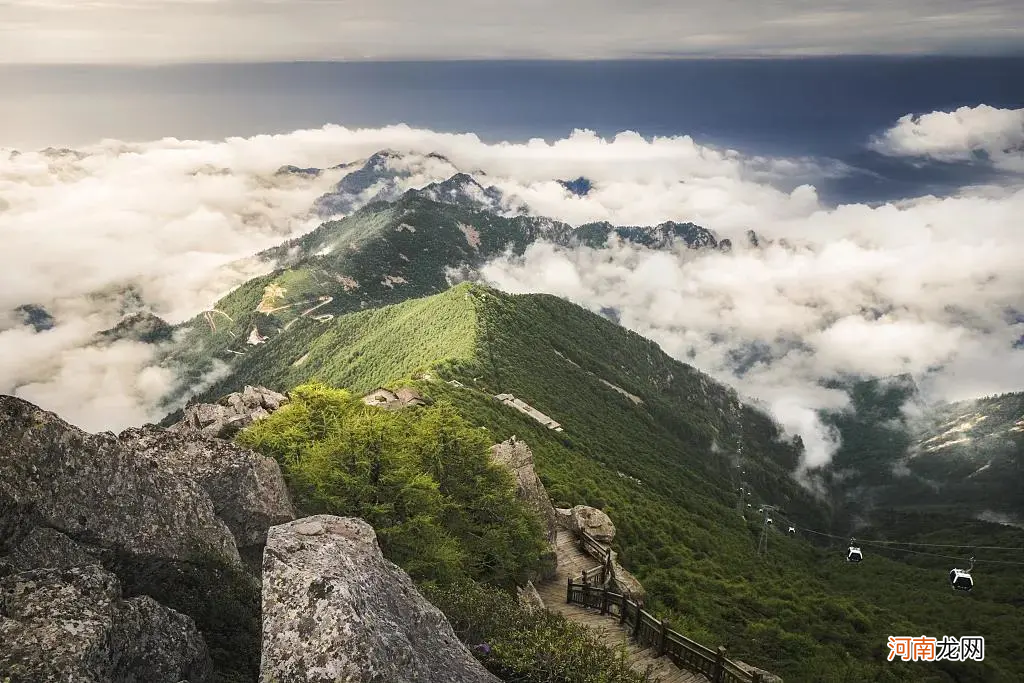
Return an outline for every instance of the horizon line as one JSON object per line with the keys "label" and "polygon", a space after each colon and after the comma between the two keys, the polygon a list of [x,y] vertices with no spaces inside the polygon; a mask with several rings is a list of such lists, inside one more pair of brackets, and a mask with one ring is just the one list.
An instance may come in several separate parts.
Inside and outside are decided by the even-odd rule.
{"label": "horizon line", "polygon": [[112,68],[145,68],[201,66],[311,65],[433,64],[562,63],[596,64],[605,63],[692,62],[794,62],[840,60],[897,60],[901,61],[926,60],[1013,60],[1024,59],[1024,50],[1010,52],[988,53],[952,53],[948,52],[920,53],[829,53],[795,54],[780,53],[768,54],[695,54],[657,53],[646,55],[603,57],[441,57],[418,58],[410,57],[263,59],[225,59],[207,60],[112,62],[86,61],[45,62],[0,62],[0,68],[89,67]]}

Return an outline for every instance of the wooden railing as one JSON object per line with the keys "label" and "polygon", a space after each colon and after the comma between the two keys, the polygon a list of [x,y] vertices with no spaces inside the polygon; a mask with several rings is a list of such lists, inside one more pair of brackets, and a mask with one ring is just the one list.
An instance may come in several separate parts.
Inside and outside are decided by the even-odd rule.
{"label": "wooden railing", "polygon": [[580,539],[584,551],[596,559],[603,560],[600,565],[584,572],[574,581],[572,577],[567,578],[566,602],[598,610],[602,613],[618,618],[619,624],[629,632],[632,639],[642,647],[654,647],[658,656],[668,656],[672,662],[681,668],[706,675],[712,683],[761,683],[761,673],[749,673],[725,657],[726,649],[722,647],[712,650],[672,630],[666,621],[658,619],[643,609],[642,603],[603,587],[610,570],[611,552],[585,532],[581,532]]}

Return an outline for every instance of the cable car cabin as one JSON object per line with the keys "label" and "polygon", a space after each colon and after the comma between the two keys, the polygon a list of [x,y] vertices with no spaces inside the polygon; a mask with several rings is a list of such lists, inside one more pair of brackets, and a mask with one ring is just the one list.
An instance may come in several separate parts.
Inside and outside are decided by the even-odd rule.
{"label": "cable car cabin", "polygon": [[847,559],[846,557],[847,562],[857,563],[862,561],[863,558],[862,553],[859,547],[851,546],[848,549]]}
{"label": "cable car cabin", "polygon": [[766,521],[769,525],[773,524],[773,519],[770,517],[768,517]]}
{"label": "cable car cabin", "polygon": [[787,533],[791,534],[795,534],[795,529],[793,526],[789,526],[787,532]]}
{"label": "cable car cabin", "polygon": [[949,574],[951,586],[956,590],[969,591],[973,588],[973,580],[969,572],[959,569],[952,569]]}

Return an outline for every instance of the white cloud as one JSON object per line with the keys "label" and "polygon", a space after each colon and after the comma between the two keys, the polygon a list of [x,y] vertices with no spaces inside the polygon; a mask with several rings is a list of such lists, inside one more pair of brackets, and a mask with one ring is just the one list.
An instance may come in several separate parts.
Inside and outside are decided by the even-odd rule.
{"label": "white cloud", "polygon": [[896,3],[885,0],[789,0],[780,3],[761,0],[695,0],[690,2],[586,0],[496,2],[389,0],[361,3],[333,0],[9,0],[0,4],[0,25],[18,26],[0,40],[0,62],[118,62],[259,61],[321,59],[484,58],[601,58],[673,55],[779,55],[892,53],[995,52],[1017,49],[1024,34],[1024,20],[1018,0],[914,0]]}
{"label": "white cloud", "polygon": [[[1019,217],[1024,209],[1024,189],[940,198],[929,197],[876,207],[850,205],[824,210],[809,196],[804,201],[738,180],[723,185],[723,201],[709,208],[689,197],[678,203],[680,217],[703,214],[698,222],[720,230],[742,244],[733,215],[737,206],[748,207],[760,217],[754,225],[761,236],[797,244],[701,256],[686,251],[670,254],[619,244],[608,250],[563,249],[550,244],[535,244],[520,258],[504,257],[487,266],[483,275],[502,289],[559,294],[596,311],[607,306],[619,310],[622,324],[657,341],[666,351],[763,400],[784,425],[802,436],[808,449],[805,468],[827,463],[836,441],[814,418],[814,409],[843,407],[845,396],[819,388],[819,380],[848,374],[879,375],[910,373],[920,380],[932,399],[954,400],[991,393],[1024,389],[1024,352],[1011,348],[1024,331],[1006,312],[1024,309],[1024,237],[1019,230]],[[755,344],[772,352],[751,365],[743,361]],[[562,199],[574,213],[590,200]],[[660,187],[647,200],[655,204],[668,189]]]}
{"label": "white cloud", "polygon": [[[1024,331],[1009,324],[1006,309],[1024,310],[1024,238],[1019,229],[1024,190],[1014,187],[969,188],[950,198],[925,197],[876,206],[850,205],[828,208],[819,202],[813,180],[845,170],[816,160],[747,158],[742,153],[703,146],[687,137],[646,139],[628,132],[607,140],[582,130],[561,141],[487,144],[473,135],[443,134],[401,126],[360,130],[331,127],[213,143],[171,140],[133,144],[109,141],[75,153],[0,153],[0,232],[7,238],[0,312],[25,303],[42,303],[59,319],[56,329],[37,334],[11,321],[0,325],[0,390],[25,396],[92,428],[118,428],[154,417],[154,397],[174,379],[150,369],[145,349],[124,342],[102,351],[83,348],[92,334],[116,321],[116,300],[89,297],[91,292],[133,285],[157,314],[177,321],[197,312],[249,274],[223,266],[312,226],[306,213],[313,200],[338,174],[318,180],[273,176],[281,165],[324,167],[355,161],[387,148],[414,155],[407,186],[419,187],[452,171],[449,165],[421,158],[432,151],[528,203],[536,212],[576,224],[601,219],[623,224],[655,224],[664,220],[695,221],[734,241],[733,254],[656,253],[617,243],[605,251],[563,250],[544,243],[531,247],[523,259],[500,259],[486,268],[486,276],[507,290],[553,292],[591,307],[614,306],[625,325],[659,342],[666,351],[761,399],[808,447],[807,467],[829,459],[835,440],[814,418],[814,409],[844,406],[845,395],[819,387],[818,380],[841,373],[915,373],[935,397],[957,398],[1024,388],[1024,358],[1010,346]],[[583,176],[595,183],[588,197],[573,196],[552,179]],[[770,240],[785,240],[759,250],[744,249],[744,232],[751,228]],[[756,341],[771,352],[759,361],[748,353]]]}
{"label": "white cloud", "polygon": [[917,157],[952,162],[983,161],[1001,169],[1024,173],[1024,109],[999,109],[984,104],[974,107],[962,107],[952,112],[937,111],[921,115],[908,114],[872,142],[872,147],[877,151],[888,156]]}

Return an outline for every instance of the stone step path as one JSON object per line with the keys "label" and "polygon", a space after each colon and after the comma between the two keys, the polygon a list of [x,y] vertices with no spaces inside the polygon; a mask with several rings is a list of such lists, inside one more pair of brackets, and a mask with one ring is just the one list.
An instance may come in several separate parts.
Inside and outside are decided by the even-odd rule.
{"label": "stone step path", "polygon": [[625,647],[628,659],[633,669],[642,673],[648,673],[652,681],[659,683],[711,683],[706,676],[679,668],[666,657],[659,657],[653,647],[643,648],[632,641],[628,632],[619,626],[617,615],[601,615],[599,610],[587,608],[580,605],[566,603],[566,584],[569,577],[577,578],[583,571],[598,567],[599,563],[581,550],[570,532],[559,529],[555,544],[558,565],[555,577],[536,586],[538,592],[549,610],[561,614],[571,621],[581,624],[594,632],[602,643],[616,649]]}

